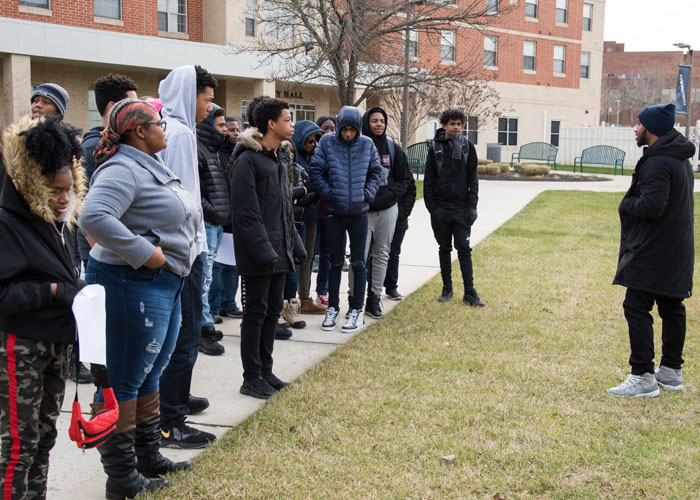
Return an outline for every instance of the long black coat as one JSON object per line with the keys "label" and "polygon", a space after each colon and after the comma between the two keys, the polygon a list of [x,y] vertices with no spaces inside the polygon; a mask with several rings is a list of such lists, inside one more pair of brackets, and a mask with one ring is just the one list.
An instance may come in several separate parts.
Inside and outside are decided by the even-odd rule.
{"label": "long black coat", "polygon": [[225,174],[225,167],[222,165],[218,154],[226,139],[225,135],[214,129],[208,119],[201,123],[197,124],[197,142],[198,168],[200,181],[201,201],[205,221],[218,226],[229,222],[231,211],[229,189]]}
{"label": "long black coat", "polygon": [[621,240],[617,271],[613,283],[654,294],[678,298],[691,297],[694,260],[693,184],[694,180],[689,158],[695,154],[695,146],[674,130],[661,137],[651,146],[647,148],[636,166],[631,186],[619,206],[621,225]]}
{"label": "long black coat", "polygon": [[302,264],[306,257],[304,246],[294,226],[289,183],[286,168],[277,161],[274,152],[266,150],[255,140],[254,135],[259,133],[255,128],[249,128],[242,134],[243,152],[234,153],[235,161],[232,175],[231,196],[232,211],[234,215],[232,224],[237,270],[241,276],[257,276],[290,272],[294,270],[296,257]]}

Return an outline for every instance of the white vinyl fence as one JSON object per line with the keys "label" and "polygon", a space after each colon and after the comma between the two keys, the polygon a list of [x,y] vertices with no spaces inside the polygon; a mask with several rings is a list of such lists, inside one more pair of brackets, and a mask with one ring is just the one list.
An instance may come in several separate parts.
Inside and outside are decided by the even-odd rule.
{"label": "white vinyl fence", "polygon": [[[594,127],[571,128],[562,127],[559,140],[559,149],[556,163],[562,164],[573,165],[575,157],[580,156],[583,149],[597,145],[610,145],[621,149],[626,152],[624,163],[625,168],[633,168],[642,154],[642,149],[636,145],[633,127]],[[691,138],[696,137],[696,127],[691,127],[690,134]],[[681,133],[685,134],[685,127],[678,129]]]}

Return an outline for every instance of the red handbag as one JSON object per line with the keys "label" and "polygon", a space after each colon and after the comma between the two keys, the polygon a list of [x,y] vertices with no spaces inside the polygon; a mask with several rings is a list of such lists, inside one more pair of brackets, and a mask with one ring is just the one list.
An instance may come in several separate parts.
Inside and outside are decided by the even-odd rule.
{"label": "red handbag", "polygon": [[119,412],[118,403],[109,382],[106,369],[103,369],[103,376],[99,377],[101,379],[102,393],[104,400],[104,408],[96,413],[88,421],[84,418],[81,411],[81,406],[78,398],[77,383],[75,397],[72,407],[72,412],[71,423],[69,429],[69,436],[71,440],[76,442],[78,447],[83,449],[87,449],[99,446],[108,440],[112,435],[116,433],[116,423],[119,417]]}

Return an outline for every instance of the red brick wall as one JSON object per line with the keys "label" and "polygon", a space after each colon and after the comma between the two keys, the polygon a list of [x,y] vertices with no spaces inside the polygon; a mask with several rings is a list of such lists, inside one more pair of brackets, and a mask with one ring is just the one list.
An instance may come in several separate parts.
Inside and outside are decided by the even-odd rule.
{"label": "red brick wall", "polygon": [[[122,16],[123,26],[115,26],[108,24],[94,22],[94,0],[50,0],[52,16],[40,15],[20,12],[17,0],[3,0],[0,4],[0,16],[18,19],[101,30],[151,36],[158,36],[157,2],[153,0],[122,0]],[[188,0],[188,28],[189,40],[201,42],[203,38],[202,13],[202,0]]]}

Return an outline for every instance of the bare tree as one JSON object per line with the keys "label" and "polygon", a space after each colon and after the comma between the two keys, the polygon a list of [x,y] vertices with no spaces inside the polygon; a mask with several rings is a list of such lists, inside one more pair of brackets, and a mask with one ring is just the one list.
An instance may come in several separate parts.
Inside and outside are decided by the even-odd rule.
{"label": "bare tree", "polygon": [[[622,121],[633,125],[637,113],[647,105],[659,103],[662,99],[662,90],[674,86],[675,82],[674,78],[663,75],[654,67],[645,67],[640,73],[620,75],[615,80],[601,96],[602,104],[605,110],[612,111],[617,123],[617,106],[619,105]],[[612,122],[612,118],[606,120]]]}
{"label": "bare tree", "polygon": [[[489,122],[508,110],[499,108],[500,102],[500,96],[493,86],[489,85],[489,80],[444,80],[438,89],[431,89],[425,86],[414,86],[409,94],[408,119],[409,127],[408,136],[414,135],[418,129],[430,117],[438,117],[440,112],[449,108],[457,108],[463,111],[466,116],[478,117],[480,125]],[[389,115],[400,116],[403,111],[403,92],[399,89],[392,89],[381,94],[382,102]],[[401,144],[406,148],[409,144]]]}
{"label": "bare tree", "polygon": [[[340,105],[357,105],[377,91],[396,89],[405,85],[431,87],[439,86],[446,79],[462,79],[474,76],[475,66],[481,67],[482,61],[461,62],[457,57],[454,65],[444,65],[437,61],[431,68],[411,64],[406,74],[404,67],[404,40],[408,32],[418,32],[430,38],[431,44],[439,47],[442,30],[455,30],[458,36],[463,29],[481,30],[498,16],[486,10],[500,4],[500,13],[510,11],[518,2],[487,2],[483,0],[460,0],[458,8],[451,4],[457,4],[457,0],[279,0],[262,2],[258,1],[257,22],[263,24],[263,31],[252,46],[231,49],[235,52],[252,51],[261,55],[261,65],[271,69],[270,78],[301,83],[318,83],[335,86]],[[357,96],[356,89],[363,89]]]}

